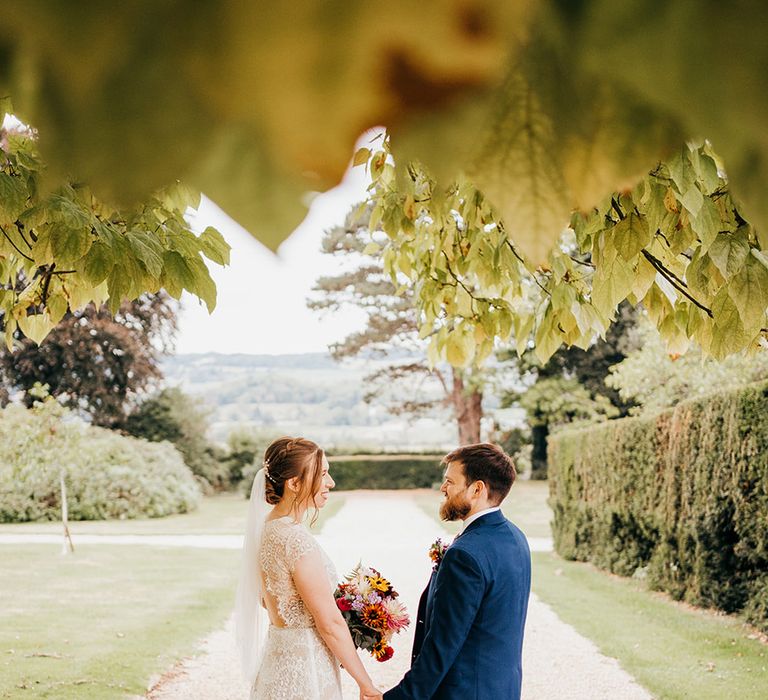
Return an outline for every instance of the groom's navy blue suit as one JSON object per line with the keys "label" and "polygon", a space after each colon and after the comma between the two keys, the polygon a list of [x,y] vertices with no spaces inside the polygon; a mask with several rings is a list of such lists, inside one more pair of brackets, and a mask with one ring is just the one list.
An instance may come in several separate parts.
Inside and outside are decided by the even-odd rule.
{"label": "groom's navy blue suit", "polygon": [[383,695],[388,700],[519,700],[522,680],[521,652],[530,586],[530,554],[527,542],[521,531],[504,517],[499,510],[482,516],[468,525],[446,552],[437,572],[433,574],[420,602],[415,635],[412,666],[399,685]]}

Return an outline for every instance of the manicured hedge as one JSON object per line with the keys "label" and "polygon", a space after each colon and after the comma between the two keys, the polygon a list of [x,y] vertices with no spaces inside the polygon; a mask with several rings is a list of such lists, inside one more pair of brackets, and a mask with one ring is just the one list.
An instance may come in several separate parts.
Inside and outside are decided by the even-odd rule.
{"label": "manicured hedge", "polygon": [[442,481],[443,468],[441,464],[442,455],[358,455],[354,456],[329,456],[330,472],[336,483],[336,490],[371,489],[396,489],[429,488]]}
{"label": "manicured hedge", "polygon": [[627,418],[579,430],[560,432],[549,439],[549,474],[555,548],[565,558],[592,562],[617,574],[647,576],[652,586],[693,604],[716,607],[728,612],[744,611],[750,621],[768,630],[768,384],[763,383],[683,403],[652,418]]}
{"label": "manicured hedge", "polygon": [[67,488],[69,519],[74,520],[155,517],[195,510],[201,499],[201,489],[179,453],[170,443],[154,443],[122,436],[104,429],[64,422],[54,422],[19,406],[10,406],[0,412],[0,523],[59,519],[61,515],[59,476],[63,468]]}

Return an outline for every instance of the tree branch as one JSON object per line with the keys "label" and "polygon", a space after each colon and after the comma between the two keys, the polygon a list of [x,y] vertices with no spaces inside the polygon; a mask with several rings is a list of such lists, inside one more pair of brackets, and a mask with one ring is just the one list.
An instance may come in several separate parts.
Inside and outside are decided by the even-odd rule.
{"label": "tree branch", "polygon": [[693,304],[707,313],[710,318],[714,317],[712,311],[693,297],[687,290],[685,282],[681,280],[671,271],[666,268],[657,258],[647,251],[643,249],[641,252],[650,263],[677,291],[690,300]]}
{"label": "tree branch", "polygon": [[[525,261],[522,257],[518,252],[509,239],[505,237],[504,243],[509,247],[513,254],[524,267],[528,271],[528,267]],[[534,272],[529,271],[533,280],[540,288],[545,294],[549,296],[550,292],[542,285],[536,277]]]}
{"label": "tree branch", "polygon": [[17,252],[20,255],[26,259],[31,262],[35,262],[34,259],[22,252],[8,234],[2,226],[0,226],[0,230],[8,241]]}

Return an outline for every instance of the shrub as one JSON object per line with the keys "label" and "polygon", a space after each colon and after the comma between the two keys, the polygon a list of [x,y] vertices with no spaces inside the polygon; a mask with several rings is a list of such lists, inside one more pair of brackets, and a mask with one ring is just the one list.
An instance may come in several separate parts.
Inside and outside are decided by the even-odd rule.
{"label": "shrub", "polygon": [[199,479],[205,491],[227,489],[230,484],[227,466],[222,463],[223,455],[206,437],[209,424],[209,411],[201,406],[198,400],[186,394],[176,387],[163,390],[143,401],[126,420],[125,429],[132,436],[152,441],[168,441],[174,444],[181,453],[186,464]]}
{"label": "shrub", "polygon": [[333,456],[328,459],[337,490],[370,489],[395,489],[430,488],[442,481],[443,468],[441,464],[442,455],[359,455],[355,456]]}
{"label": "shrub", "polygon": [[768,404],[768,384],[762,383],[685,402],[653,417],[623,419],[585,429],[560,432],[550,439],[550,491],[554,517],[554,535],[556,550],[566,558],[590,561],[617,574],[628,575],[643,569],[652,586],[693,604],[716,607],[728,612],[744,611],[751,621],[768,630]]}
{"label": "shrub", "polygon": [[108,430],[62,420],[55,409],[28,410],[18,406],[11,406],[0,412],[0,450],[4,457],[0,465],[0,522],[11,522],[60,519],[61,510],[59,480],[63,469],[67,490],[69,517],[72,521],[117,518],[156,517],[193,510],[199,503],[201,494],[193,476],[176,449],[168,443],[153,443],[121,436]]}

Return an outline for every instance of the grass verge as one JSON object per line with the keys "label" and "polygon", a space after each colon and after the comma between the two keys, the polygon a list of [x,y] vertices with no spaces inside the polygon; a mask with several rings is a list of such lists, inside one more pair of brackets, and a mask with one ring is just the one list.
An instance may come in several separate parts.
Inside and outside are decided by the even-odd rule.
{"label": "grass verge", "polygon": [[199,640],[226,617],[232,608],[239,563],[238,551],[130,546],[80,546],[74,555],[62,557],[56,545],[4,546],[0,550],[2,565],[0,620],[0,698],[54,698],[62,700],[105,700],[144,693],[149,678],[196,649]]}
{"label": "grass verge", "polygon": [[[203,498],[199,508],[191,513],[157,518],[126,520],[76,521],[70,522],[70,530],[74,536],[79,534],[100,535],[190,535],[201,534],[240,535],[244,532],[248,501],[241,494],[226,493]],[[62,525],[58,522],[30,522],[32,523],[0,524],[0,534],[60,534]],[[344,501],[344,495],[332,493],[328,503],[321,511],[315,529],[319,528],[339,510]]]}
{"label": "grass verge", "polygon": [[617,658],[624,669],[660,700],[738,698],[742,700],[765,699],[768,686],[768,647],[754,631],[737,618],[713,613],[676,603],[666,596],[647,591],[642,582],[609,575],[587,564],[565,561],[554,554],[535,553],[533,557],[533,588],[541,600],[550,605],[562,620],[593,641],[605,655]]}

